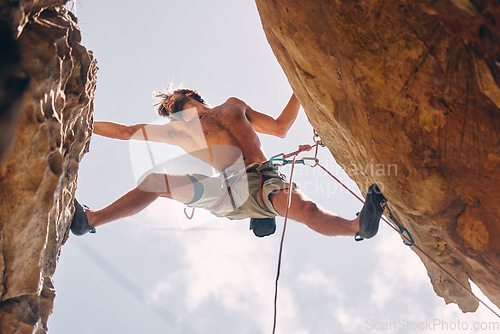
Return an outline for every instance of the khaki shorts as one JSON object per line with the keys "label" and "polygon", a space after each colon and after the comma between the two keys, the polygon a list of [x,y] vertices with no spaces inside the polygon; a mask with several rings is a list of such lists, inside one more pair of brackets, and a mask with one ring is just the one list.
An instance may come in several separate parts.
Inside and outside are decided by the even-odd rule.
{"label": "khaki shorts", "polygon": [[[255,168],[251,168],[244,172],[241,166],[228,168],[218,176],[214,177],[198,174],[192,174],[190,177],[195,187],[195,201],[185,204],[191,207],[202,208],[209,210],[214,215],[231,219],[258,218],[269,218],[277,216],[278,214],[268,196],[275,191],[289,188],[289,183],[272,167],[261,170],[262,176],[262,203],[260,197],[261,179],[259,173]],[[196,194],[198,188],[201,193]]]}

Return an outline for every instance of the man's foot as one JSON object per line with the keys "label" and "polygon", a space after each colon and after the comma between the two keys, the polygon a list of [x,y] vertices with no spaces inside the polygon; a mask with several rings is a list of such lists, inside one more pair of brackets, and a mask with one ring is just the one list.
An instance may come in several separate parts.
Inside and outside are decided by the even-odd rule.
{"label": "man's foot", "polygon": [[384,209],[381,205],[387,201],[376,184],[372,184],[369,188],[365,201],[364,205],[359,215],[359,231],[355,235],[355,240],[358,241],[371,238],[377,234],[380,220]]}
{"label": "man's foot", "polygon": [[96,233],[95,228],[89,225],[87,216],[85,210],[75,198],[74,202],[75,208],[74,214],[70,228],[73,234],[80,236],[85,234],[89,232],[92,233]]}

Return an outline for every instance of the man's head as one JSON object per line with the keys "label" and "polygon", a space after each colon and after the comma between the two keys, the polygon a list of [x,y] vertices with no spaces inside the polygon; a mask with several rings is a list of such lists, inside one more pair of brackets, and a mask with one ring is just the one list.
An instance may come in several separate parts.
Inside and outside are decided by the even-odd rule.
{"label": "man's head", "polygon": [[200,102],[202,105],[207,106],[207,104],[198,91],[194,90],[186,89],[177,89],[177,90],[170,92],[165,93],[161,92],[157,92],[155,96],[160,99],[159,103],[157,105],[157,111],[160,116],[170,118],[174,114],[183,110],[187,102],[189,102],[191,98],[195,101]]}

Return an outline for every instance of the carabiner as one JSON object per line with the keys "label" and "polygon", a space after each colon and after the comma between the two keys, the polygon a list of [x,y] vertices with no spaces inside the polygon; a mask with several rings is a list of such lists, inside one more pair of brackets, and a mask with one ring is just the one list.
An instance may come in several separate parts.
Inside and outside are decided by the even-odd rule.
{"label": "carabiner", "polygon": [[322,142],[322,141],[319,135],[315,129],[313,129],[313,141],[319,145],[323,147],[327,146]]}
{"label": "carabiner", "polygon": [[283,166],[287,164],[287,160],[286,160],[282,158],[274,158],[274,157],[270,159],[267,161],[271,162],[273,166],[277,166],[279,167]]}
{"label": "carabiner", "polygon": [[282,157],[282,159],[285,155],[285,153],[282,153],[275,155],[270,158],[269,161],[270,161],[279,157]]}
{"label": "carabiner", "polygon": [[407,229],[403,227],[403,228],[400,229],[400,233],[402,240],[403,238],[403,243],[407,246],[412,247],[414,243],[414,241],[411,235]]}
{"label": "carabiner", "polygon": [[387,210],[389,218],[390,218],[397,227],[400,235],[403,240],[403,243],[407,246],[411,247],[414,245],[414,241],[411,235],[407,229],[399,222],[393,214],[389,207],[388,208],[387,202],[386,202],[382,204],[382,207]]}
{"label": "carabiner", "polygon": [[[303,160],[303,164],[311,167],[315,167],[319,164],[319,160],[318,158],[308,157],[303,157],[302,160]],[[315,162],[313,163],[315,164],[310,165],[305,162],[310,160]]]}

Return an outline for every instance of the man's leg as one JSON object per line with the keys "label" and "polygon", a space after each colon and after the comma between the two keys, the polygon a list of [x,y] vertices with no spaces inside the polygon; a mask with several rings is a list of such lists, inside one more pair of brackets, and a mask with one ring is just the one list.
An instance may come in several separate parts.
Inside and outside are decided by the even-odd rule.
{"label": "man's leg", "polygon": [[163,174],[149,174],[138,187],[130,191],[106,207],[99,210],[87,210],[86,212],[90,226],[96,227],[116,220],[136,214],[144,209],[160,196],[170,198],[185,203],[189,202],[193,198],[194,192],[194,187],[188,176],[175,176]]}
{"label": "man's leg", "polygon": [[[293,188],[291,203],[288,214],[289,218],[299,222],[303,223],[315,231],[328,236],[354,236],[359,230],[359,223],[358,218],[351,220],[347,220],[321,208],[315,202],[308,199],[300,190]],[[285,216],[286,208],[289,194],[288,189],[272,192],[269,198],[277,212],[282,216]]]}

